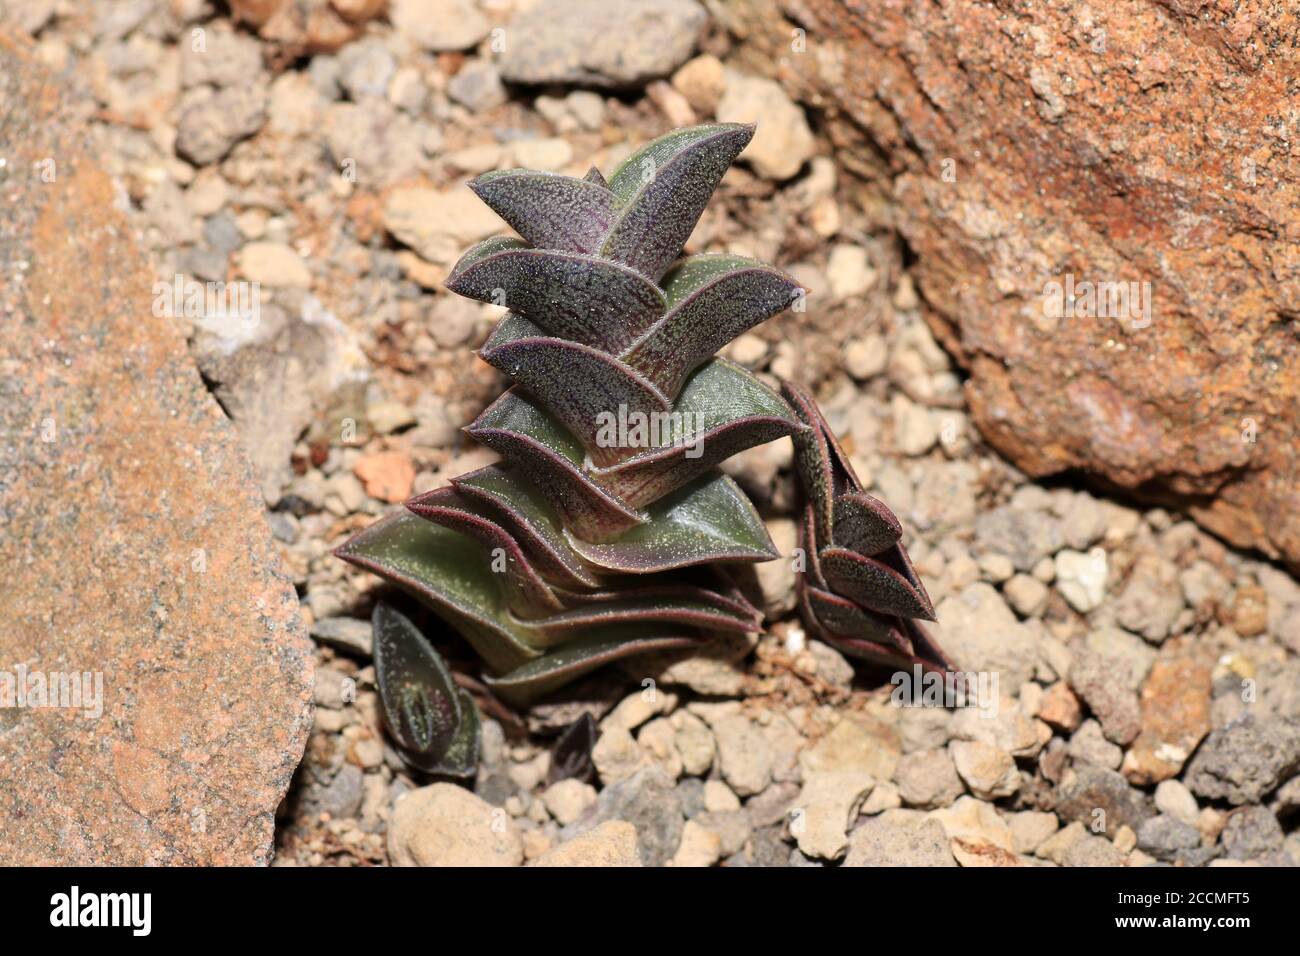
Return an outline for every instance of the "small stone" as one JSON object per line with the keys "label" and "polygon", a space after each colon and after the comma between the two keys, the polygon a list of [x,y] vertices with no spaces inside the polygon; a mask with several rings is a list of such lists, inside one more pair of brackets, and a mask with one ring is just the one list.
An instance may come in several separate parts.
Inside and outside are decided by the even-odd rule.
{"label": "small stone", "polygon": [[879,781],[893,778],[901,756],[901,748],[897,734],[893,729],[869,715],[860,713],[848,713],[819,741],[800,755],[799,764],[805,777],[813,773],[842,771],[867,773]]}
{"label": "small stone", "polygon": [[792,556],[798,541],[798,531],[794,522],[786,518],[773,518],[766,522],[767,530],[781,557],[758,564],[755,568],[764,603],[764,608],[771,619],[779,618],[794,609],[796,601],[795,591],[796,579]]}
{"label": "small stone", "polygon": [[885,782],[877,784],[861,807],[860,813],[865,816],[875,815],[890,809],[895,809],[902,806],[902,800],[898,786],[891,782]]}
{"label": "small stone", "polygon": [[732,790],[723,781],[709,780],[704,783],[704,808],[710,812],[727,812],[739,810],[741,806],[740,801]]}
{"label": "small stone", "polygon": [[578,122],[585,129],[593,131],[598,130],[602,127],[606,110],[604,98],[597,93],[587,90],[573,90],[564,99],[568,111]]}
{"label": "small stone", "polygon": [[979,550],[996,552],[1010,557],[1018,570],[1028,572],[1041,560],[1057,553],[1064,542],[1063,535],[1056,519],[1042,511],[1013,508],[1009,504],[977,516],[975,527],[975,541]]}
{"label": "small stone", "polygon": [[753,140],[741,155],[763,178],[780,181],[794,177],[815,152],[815,142],[802,109],[790,99],[782,86],[773,80],[729,72],[725,92],[717,104],[716,118],[723,123],[758,123]]}
{"label": "small stone", "polygon": [[847,771],[812,773],[807,776],[796,802],[797,808],[790,827],[801,852],[810,857],[832,860],[842,857],[848,848],[847,830],[876,782],[869,773]]}
{"label": "small stone", "polygon": [[649,763],[649,759],[628,730],[615,724],[601,733],[592,750],[592,761],[603,784],[609,786],[632,777]]}
{"label": "small stone", "polygon": [[268,88],[258,84],[247,84],[222,89],[186,108],[177,122],[175,144],[177,154],[197,166],[206,166],[222,160],[238,142],[252,136],[260,130],[267,118]]}
{"label": "small stone", "polygon": [[237,261],[239,272],[246,279],[269,287],[310,288],[312,281],[312,275],[306,263],[297,253],[286,245],[270,242],[253,242],[247,244],[240,250]]}
{"label": "small stone", "polygon": [[1086,614],[1099,607],[1104,599],[1108,568],[1105,552],[1099,548],[1087,554],[1067,549],[1058,552],[1055,559],[1056,587],[1070,605],[1081,613]]}
{"label": "small stone", "polygon": [[1067,867],[1116,867],[1123,866],[1125,862],[1123,853],[1109,840],[1092,834],[1084,834],[1081,838],[1073,842],[1062,854],[1061,865]]}
{"label": "small stone", "polygon": [[1078,728],[1082,721],[1082,709],[1079,700],[1065,681],[1057,681],[1047,689],[1038,708],[1036,716],[1053,727],[1070,733]]}
{"label": "small stone", "polygon": [[515,824],[502,812],[461,787],[444,783],[437,783],[407,793],[396,801],[388,833],[389,862],[398,866],[517,866],[523,861],[522,842]]}
{"label": "small stone", "polygon": [[977,562],[984,579],[994,584],[1002,584],[1010,580],[1016,574],[1014,565],[1009,558],[1003,555],[989,553],[981,556]]}
{"label": "small stone", "polygon": [[1211,799],[1225,799],[1236,805],[1259,802],[1283,780],[1295,774],[1300,767],[1300,727],[1293,723],[1275,718],[1257,718],[1254,714],[1248,713],[1209,733],[1187,767],[1183,779],[1193,793]]}
{"label": "small stone", "polygon": [[638,850],[638,832],[635,826],[621,820],[609,820],[591,830],[576,836],[548,851],[529,865],[540,867],[638,867],[643,865]]}
{"label": "small stone", "polygon": [[938,622],[932,626],[937,641],[964,670],[999,675],[999,683],[1008,687],[1019,687],[1032,677],[1038,655],[1037,632],[1019,621],[995,588],[984,582],[976,582],[942,600],[937,610]]}
{"label": "small stone", "polygon": [[353,100],[358,101],[366,97],[385,97],[396,69],[396,63],[392,54],[381,40],[367,39],[346,46],[338,55],[339,72],[339,82]]}
{"label": "small stone", "polygon": [[363,657],[370,657],[372,653],[373,631],[372,624],[368,621],[351,618],[324,618],[314,622],[310,629],[311,636],[319,643]]}
{"label": "small stone", "polygon": [[1114,603],[1116,621],[1123,627],[1154,643],[1159,643],[1169,636],[1184,607],[1177,566],[1155,553],[1144,553],[1135,562],[1130,570],[1126,586]]}
{"label": "small stone", "polygon": [[873,333],[863,337],[850,340],[844,348],[844,364],[847,371],[856,381],[866,381],[883,373],[887,366],[888,352],[881,335]]}
{"label": "small stone", "polygon": [[492,25],[471,0],[390,0],[389,19],[395,30],[423,49],[438,52],[464,50],[475,46],[487,36]]}
{"label": "small stone", "polygon": [[635,825],[640,858],[645,866],[661,866],[671,858],[680,844],[684,825],[681,802],[671,780],[657,767],[648,767],[629,778],[601,791],[595,809],[576,823],[564,828],[561,837],[567,839],[588,831],[609,820],[624,820]]}
{"label": "small stone", "polygon": [[412,410],[402,403],[394,401],[381,401],[368,406],[366,410],[367,419],[376,434],[387,435],[416,424],[417,419]]}
{"label": "small stone", "polygon": [[1161,782],[1157,785],[1154,796],[1155,807],[1162,813],[1173,817],[1189,825],[1196,826],[1199,815],[1199,807],[1194,796],[1181,781],[1170,779]]}
{"label": "small stone", "polygon": [[712,734],[704,722],[694,715],[684,710],[673,713],[669,719],[675,733],[674,742],[682,761],[683,772],[692,775],[701,775],[708,772],[713,763],[715,752],[715,742]]}
{"label": "small stone", "polygon": [[508,81],[529,84],[571,84],[623,88],[644,86],[647,82],[669,75],[691,55],[708,14],[695,0],[624,0],[613,4],[600,0],[541,0],[519,11],[506,29],[510,40],[499,59],[502,74]]}
{"label": "small stone", "polygon": [[702,116],[712,116],[726,89],[726,74],[722,62],[712,55],[704,54],[691,59],[677,70],[671,78],[672,85],[686,100],[693,110]]}
{"label": "small stone", "polygon": [[928,410],[923,406],[913,403],[903,395],[896,393],[891,402],[891,410],[894,423],[894,440],[900,451],[911,458],[923,455],[933,448],[938,439],[938,433]]}
{"label": "small stone", "polygon": [[1016,792],[1020,786],[1020,776],[1012,756],[999,748],[980,741],[953,741],[948,747],[958,773],[975,796],[988,800],[1001,798]]}
{"label": "small stone", "polygon": [[1276,816],[1267,809],[1260,806],[1250,806],[1231,812],[1220,837],[1229,858],[1240,860],[1255,859],[1281,849],[1284,845],[1285,835]]}
{"label": "small stone", "polygon": [[773,757],[768,741],[758,728],[747,717],[737,715],[722,718],[712,725],[717,747],[720,768],[724,778],[739,796],[748,796],[761,792],[771,780]]}
{"label": "small stone", "polygon": [[721,855],[727,857],[741,851],[754,832],[753,824],[748,814],[743,810],[717,812],[713,811],[701,813],[694,819],[700,826],[718,836],[720,841]]}
{"label": "small stone", "polygon": [[363,455],[356,461],[353,471],[363,484],[368,495],[379,500],[391,503],[401,502],[410,497],[416,470],[408,454],[398,451],[387,451]]}
{"label": "small stone", "polygon": [[843,867],[911,866],[922,867],[953,867],[957,865],[949,846],[950,841],[943,827],[937,820],[898,816],[892,811],[887,811],[879,816],[871,818],[855,829],[849,837],[849,848]]}
{"label": "small stone", "polygon": [[396,188],[388,194],[382,214],[384,227],[396,238],[429,262],[448,264],[454,262],[465,248],[505,228],[504,222],[470,191],[462,186],[440,191],[418,186]]}
{"label": "small stone", "polygon": [[1148,785],[1176,776],[1210,730],[1211,714],[1212,669],[1210,661],[1203,657],[1181,656],[1157,659],[1152,666],[1140,696],[1141,730],[1124,757],[1123,772],[1136,785]]}
{"label": "small stone", "polygon": [[709,867],[717,863],[722,854],[721,839],[718,834],[705,828],[695,820],[688,820],[685,824],[680,845],[668,865],[674,867]]}
{"label": "small stone", "polygon": [[447,84],[447,95],[453,100],[465,106],[473,113],[483,113],[502,105],[508,100],[508,94],[496,66],[487,60],[475,59],[465,64]]}
{"label": "small stone", "polygon": [[947,748],[938,748],[908,753],[901,758],[895,775],[900,797],[907,805],[924,809],[932,809],[951,805],[965,790],[952,758]]}
{"label": "small stone", "polygon": [[877,274],[870,262],[868,251],[861,246],[845,244],[840,244],[833,247],[829,256],[826,271],[832,294],[836,301],[840,301],[860,297],[873,288],[877,280]]}
{"label": "small stone", "polygon": [[928,818],[941,823],[951,842],[950,848],[962,865],[979,865],[981,856],[990,862],[1003,861],[1005,856],[1013,856],[1013,841],[1010,828],[992,805],[969,796],[964,796],[950,807],[930,812]]}
{"label": "small stone", "polygon": [[1085,763],[1073,768],[1058,787],[1056,811],[1061,818],[1070,821],[1079,821],[1091,827],[1095,824],[1103,825],[1107,836],[1113,836],[1120,826],[1127,825],[1141,834],[1141,824],[1153,814],[1146,795],[1130,786],[1123,776],[1112,770]]}
{"label": "small stone", "polygon": [[539,139],[520,140],[513,144],[515,160],[521,167],[549,171],[559,170],[570,162],[573,154],[572,148],[566,139],[556,137]]}
{"label": "small stone", "polygon": [[563,826],[573,823],[577,820],[596,802],[597,794],[594,787],[575,778],[567,778],[556,783],[543,792],[541,799],[549,813]]}
{"label": "small stone", "polygon": [[1118,770],[1124,755],[1122,749],[1106,739],[1098,722],[1092,719],[1085,720],[1071,738],[1068,749],[1071,757],[1075,762],[1086,762],[1111,770]]}
{"label": "small stone", "polygon": [[1139,848],[1160,860],[1170,861],[1176,858],[1180,852],[1201,847],[1201,836],[1196,828],[1169,815],[1161,814],[1152,817],[1141,824],[1137,829],[1137,844]]}
{"label": "small stone", "polygon": [[1129,744],[1142,729],[1137,696],[1126,686],[1124,681],[1116,679],[1115,660],[1085,647],[1074,657],[1067,677],[1074,691],[1082,698],[1097,717],[1107,738],[1119,744]]}
{"label": "small stone", "polygon": [[816,663],[816,676],[834,687],[846,690],[850,688],[855,673],[852,666],[840,652],[820,641],[809,640],[806,648]]}
{"label": "small stone", "polygon": [[625,697],[600,722],[601,731],[619,726],[628,731],[633,731],[654,717],[672,713],[678,704],[678,697],[674,694],[648,688],[633,693]]}
{"label": "small stone", "polygon": [[1038,617],[1046,607],[1051,592],[1046,585],[1029,575],[1017,573],[1003,585],[1003,595],[1019,615],[1026,618]]}
{"label": "small stone", "polygon": [[1008,814],[1006,818],[1012,835],[1014,851],[1021,854],[1034,853],[1043,843],[1054,835],[1059,830],[1059,822],[1055,814],[1049,812],[1028,810],[1020,812]]}
{"label": "small stone", "polygon": [[674,780],[681,776],[683,769],[683,761],[675,746],[675,730],[666,718],[658,718],[647,723],[637,736],[637,742],[642,751],[650,761],[659,766],[668,776]]}

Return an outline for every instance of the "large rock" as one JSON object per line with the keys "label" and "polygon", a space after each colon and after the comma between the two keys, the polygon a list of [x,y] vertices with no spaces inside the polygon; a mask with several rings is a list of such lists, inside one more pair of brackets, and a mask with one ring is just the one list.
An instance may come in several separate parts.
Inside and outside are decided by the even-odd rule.
{"label": "large rock", "polygon": [[79,710],[6,706],[0,713],[5,768],[0,777],[0,864],[17,865],[257,864],[271,856],[274,813],[301,755],[312,718],[312,660],[293,587],[283,575],[237,436],[204,386],[175,324],[152,311],[152,275],[117,207],[119,194],[78,132],[58,120],[72,97],[37,71],[28,49],[0,33],[0,256],[7,277],[0,284],[0,466],[0,540],[1,698],[15,691],[18,664],[26,666],[30,691],[38,673],[89,674],[91,694]]}
{"label": "large rock", "polygon": [[[756,71],[777,72],[801,100],[817,104],[841,161],[878,186],[879,199],[897,203],[897,226],[917,256],[915,271],[933,329],[970,372],[967,394],[974,420],[993,444],[1033,476],[1078,468],[1115,485],[1169,498],[1224,538],[1300,565],[1300,422],[1294,411],[1300,388],[1300,249],[1293,240],[1300,221],[1300,170],[1284,123],[1261,124],[1258,117],[1291,114],[1294,56],[1278,55],[1297,20],[1261,0],[1248,0],[1207,21],[1202,3],[1125,0],[1102,6],[1026,5],[1009,18],[1003,6],[967,0],[944,4],[865,4],[834,0],[747,0],[715,8],[744,45],[738,59]],[[1084,282],[1148,283],[1150,315],[1087,318]],[[1049,299],[1071,276],[1076,284],[1075,317],[1054,318]]]}

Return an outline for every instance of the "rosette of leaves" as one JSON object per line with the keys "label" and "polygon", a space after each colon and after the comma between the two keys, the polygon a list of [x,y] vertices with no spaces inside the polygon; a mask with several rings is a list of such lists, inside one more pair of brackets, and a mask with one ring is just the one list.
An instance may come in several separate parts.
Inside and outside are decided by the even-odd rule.
{"label": "rosette of leaves", "polygon": [[799,537],[804,563],[798,584],[798,600],[802,618],[812,633],[848,656],[885,666],[910,668],[918,664],[927,670],[946,672],[952,664],[921,622],[935,620],[933,605],[902,544],[900,521],[886,505],[864,491],[849,461],[810,394],[792,383],[782,382],[782,392],[806,428],[794,436],[796,469],[803,492]]}
{"label": "rosette of leaves", "polygon": [[803,429],[782,396],[715,352],[736,337],[792,304],[802,290],[787,275],[759,262],[727,254],[677,257],[727,167],[753,136],[753,126],[718,124],[674,131],[636,151],[606,179],[594,168],[583,178],[518,169],[487,173],[469,184],[519,234],[487,240],[468,251],[446,280],[450,291],[509,308],[478,354],[515,383],[465,430],[501,457],[497,464],[454,478],[449,486],[419,496],[343,545],[337,554],[396,583],[430,606],[470,642],[487,666],[486,682],[502,699],[520,706],[605,663],[648,651],[692,647],[720,634],[758,631],[762,616],[728,577],[726,565],[772,559],[777,554],[750,500],[716,465],[737,452]]}

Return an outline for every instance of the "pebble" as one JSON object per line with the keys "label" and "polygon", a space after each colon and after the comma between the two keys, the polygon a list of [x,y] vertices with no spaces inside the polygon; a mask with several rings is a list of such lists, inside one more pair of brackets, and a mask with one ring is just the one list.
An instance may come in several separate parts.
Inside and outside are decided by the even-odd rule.
{"label": "pebble", "polygon": [[386,451],[366,454],[358,458],[354,466],[354,472],[370,497],[390,503],[401,502],[410,497],[415,475],[415,468],[408,454],[398,451]]}
{"label": "pebble", "polygon": [[497,68],[488,60],[474,59],[465,64],[447,84],[447,94],[452,100],[463,105],[473,113],[483,113],[507,103],[508,95]]}
{"label": "pebble", "polygon": [[917,751],[904,755],[899,762],[895,777],[901,799],[906,805],[925,809],[934,809],[951,805],[964,791],[963,782],[959,776],[952,757],[947,747]]}
{"label": "pebble", "polygon": [[568,778],[552,785],[543,792],[541,799],[547,811],[563,826],[574,823],[596,802],[597,793],[594,787],[575,778]]}
{"label": "pebble", "polygon": [[815,152],[815,143],[802,108],[793,102],[780,84],[772,80],[731,72],[727,74],[726,89],[716,107],[716,118],[723,123],[758,123],[755,135],[740,158],[750,164],[761,177],[782,182],[795,176]]}
{"label": "pebble", "polygon": [[1105,598],[1108,567],[1105,552],[1099,549],[1086,553],[1065,549],[1055,555],[1055,576],[1057,589],[1071,606],[1080,613],[1087,614],[1099,607]]}
{"label": "pebble", "polygon": [[1201,847],[1201,836],[1196,828],[1172,816],[1160,814],[1145,820],[1137,829],[1137,844],[1139,848],[1160,860],[1171,861],[1177,857],[1180,852]]}
{"label": "pebble", "polygon": [[900,451],[911,458],[923,455],[933,448],[938,439],[938,433],[929,411],[924,407],[914,403],[901,394],[895,394],[891,402],[891,409],[894,426],[894,441]]}
{"label": "pebble", "polygon": [[709,812],[725,812],[736,811],[741,808],[740,800],[732,790],[724,783],[718,780],[709,780],[704,782],[703,794],[704,804],[704,809]]}
{"label": "pebble", "polygon": [[615,724],[602,731],[592,750],[592,761],[602,782],[606,787],[629,778],[648,765],[649,759],[628,730]]}
{"label": "pebble", "polygon": [[1255,859],[1282,849],[1286,837],[1276,816],[1266,808],[1259,806],[1248,806],[1230,813],[1220,839],[1229,858],[1240,860]]}
{"label": "pebble", "polygon": [[177,123],[175,148],[178,155],[197,166],[208,166],[225,158],[237,143],[256,134],[267,120],[268,88],[257,84],[246,84],[222,89],[193,103],[182,112]]}
{"label": "pebble", "polygon": [[961,854],[977,852],[979,847],[991,847],[1012,853],[1014,844],[1010,828],[993,805],[970,796],[963,796],[951,806],[930,812],[927,819],[939,821],[951,841],[965,841],[965,848],[952,847],[954,854],[961,858]]}
{"label": "pebble", "polygon": [[1082,721],[1082,708],[1079,700],[1065,681],[1058,680],[1049,687],[1044,694],[1035,715],[1056,729],[1068,732],[1072,732],[1079,727]]}
{"label": "pebble", "polygon": [[516,824],[504,813],[463,788],[451,784],[437,783],[407,793],[396,801],[388,832],[389,861],[396,866],[519,866],[523,860],[523,846]]}
{"label": "pebble", "polygon": [[1162,813],[1173,817],[1189,825],[1197,825],[1199,810],[1195,797],[1181,781],[1170,779],[1159,782],[1154,793],[1154,802],[1157,809]]}
{"label": "pebble", "polygon": [[805,777],[813,773],[846,771],[867,773],[879,781],[893,779],[901,757],[901,746],[896,731],[868,714],[850,713],[843,715],[837,724],[815,744],[800,755],[799,764]]}
{"label": "pebble", "polygon": [[713,763],[715,754],[715,742],[712,734],[706,724],[693,714],[683,710],[675,712],[668,719],[674,730],[674,742],[682,761],[682,769],[684,773],[692,775],[702,775],[708,772]]}
{"label": "pebble", "polygon": [[1013,758],[1009,753],[982,741],[954,741],[948,745],[957,774],[963,779],[973,794],[982,799],[991,800],[1009,796],[1020,789],[1020,776]]}
{"label": "pebble", "polygon": [[1210,733],[1196,752],[1183,775],[1183,780],[1194,794],[1210,799],[1225,799],[1235,805],[1258,802],[1300,768],[1300,726],[1275,718],[1259,718],[1248,712]]}
{"label": "pebble", "polygon": [[632,824],[619,820],[609,820],[586,832],[576,836],[546,852],[529,865],[539,867],[638,867],[643,865],[638,849],[638,831]]}
{"label": "pebble", "polygon": [[686,100],[693,110],[701,116],[712,116],[727,87],[725,68],[717,58],[709,54],[703,54],[688,61],[673,74],[671,80],[672,85]]}
{"label": "pebble", "polygon": [[436,52],[463,50],[475,46],[490,34],[491,23],[471,0],[391,0],[388,17],[395,30],[423,49]]}
{"label": "pebble", "polygon": [[806,776],[791,819],[790,829],[802,853],[813,858],[835,860],[844,855],[848,847],[847,831],[876,782],[870,774],[858,771],[814,772]]}
{"label": "pebble", "polygon": [[882,335],[870,333],[864,337],[852,339],[845,346],[843,356],[846,371],[857,381],[867,381],[883,373],[887,365],[888,353]]}
{"label": "pebble", "polygon": [[1077,762],[1086,762],[1112,770],[1119,770],[1123,756],[1123,750],[1106,739],[1098,722],[1092,718],[1082,723],[1070,738],[1068,749],[1071,758]]}
{"label": "pebble", "polygon": [[1041,560],[1056,554],[1065,542],[1058,521],[1042,511],[1017,509],[1010,506],[1002,506],[977,516],[975,523],[975,542],[977,549],[1003,554],[1011,558],[1017,570],[1030,571]]}
{"label": "pebble", "polygon": [[720,836],[711,830],[707,829],[695,820],[686,820],[680,845],[668,865],[674,867],[711,867],[722,857],[722,842]]}
{"label": "pebble", "polygon": [[758,727],[742,715],[722,717],[711,725],[716,742],[720,769],[725,780],[740,797],[761,793],[772,779],[773,754],[766,738]]}
{"label": "pebble", "polygon": [[1028,810],[1005,815],[1012,836],[1014,851],[1021,854],[1033,853],[1059,830],[1059,821],[1054,813],[1042,811]]}
{"label": "pebble", "polygon": [[649,760],[660,767],[671,779],[676,780],[683,773],[683,762],[675,744],[675,730],[666,718],[658,718],[646,724],[637,736],[637,742],[643,752]]}
{"label": "pebble", "polygon": [[352,618],[335,617],[316,620],[311,625],[310,634],[317,642],[349,653],[368,658],[372,655],[373,629],[369,621]]}
{"label": "pebble", "polygon": [[1065,820],[1082,822],[1089,827],[1100,824],[1108,835],[1113,836],[1120,826],[1126,825],[1141,834],[1141,824],[1153,814],[1147,796],[1131,786],[1125,778],[1115,771],[1085,763],[1078,765],[1068,772],[1057,789],[1056,812]]}
{"label": "pebble", "polygon": [[355,102],[367,97],[381,98],[386,96],[389,85],[397,69],[394,57],[382,41],[371,38],[347,45],[338,53],[339,83]]}
{"label": "pebble", "polygon": [[1021,617],[1028,618],[1038,617],[1045,609],[1051,592],[1047,586],[1033,577],[1022,573],[1016,573],[1004,584],[1002,593],[1010,605]]}
{"label": "pebble", "polygon": [[942,824],[935,819],[920,819],[893,811],[887,811],[866,821],[855,829],[849,837],[849,848],[842,866],[849,867],[956,867],[957,863],[950,849],[950,840]]}
{"label": "pebble", "polygon": [[681,842],[684,824],[681,801],[673,786],[673,782],[658,767],[647,767],[629,778],[600,791],[595,808],[579,821],[561,830],[561,838],[568,839],[590,830],[609,820],[623,820],[635,825],[640,859],[645,866],[661,866],[672,858]]}
{"label": "pebble", "polygon": [[311,288],[312,274],[307,264],[300,255],[288,246],[279,243],[263,241],[246,243],[238,253],[237,264],[240,274],[246,279],[273,288]]}
{"label": "pebble", "polygon": [[693,0],[622,0],[617,4],[599,0],[539,0],[518,12],[505,29],[509,40],[499,57],[501,72],[508,81],[529,84],[574,84],[622,88],[643,86],[652,80],[668,76],[690,56],[707,17],[706,10]]}
{"label": "pebble", "polygon": [[937,609],[938,622],[930,626],[941,646],[965,670],[999,675],[999,685],[1010,688],[1019,687],[1032,677],[1038,653],[1036,632],[1020,622],[995,588],[984,582],[975,582],[941,601]]}
{"label": "pebble", "polygon": [[868,251],[861,246],[846,244],[837,244],[832,248],[828,258],[826,274],[832,294],[837,302],[859,297],[864,295],[873,288],[877,280],[877,274],[870,261]]}

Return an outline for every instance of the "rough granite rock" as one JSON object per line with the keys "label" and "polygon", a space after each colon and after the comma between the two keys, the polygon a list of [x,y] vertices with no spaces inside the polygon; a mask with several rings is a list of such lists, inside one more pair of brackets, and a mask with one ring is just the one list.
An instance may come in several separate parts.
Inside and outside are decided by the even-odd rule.
{"label": "rough granite rock", "polygon": [[1209,733],[1186,768],[1184,779],[1192,793],[1212,799],[1225,799],[1237,805],[1259,801],[1300,768],[1300,725],[1274,718],[1256,718],[1254,714],[1248,713]]}
{"label": "rough granite rock", "polygon": [[6,769],[0,777],[0,862],[9,865],[265,864],[272,853],[273,815],[301,756],[312,719],[312,656],[293,587],[284,575],[237,437],[191,363],[179,327],[152,310],[152,273],[117,208],[118,194],[80,131],[58,121],[72,95],[43,76],[27,44],[0,33],[0,260],[0,310],[6,328],[0,343],[0,485],[0,562],[3,671],[25,664],[29,672],[89,672],[102,675],[102,716],[18,707],[0,710]]}
{"label": "rough granite rock", "polygon": [[[941,4],[871,4],[842,0],[749,0],[718,6],[717,13],[744,45],[737,58],[756,73],[778,73],[798,99],[818,105],[840,160],[897,205],[897,226],[917,257],[915,274],[931,326],[970,373],[967,391],[973,420],[992,444],[1035,477],[1077,468],[1117,486],[1170,499],[1234,544],[1257,547],[1300,568],[1300,422],[1293,412],[1300,389],[1300,246],[1300,165],[1283,122],[1262,124],[1258,118],[1292,113],[1290,39],[1298,14],[1262,0],[1246,0],[1210,17],[1204,2],[1127,0],[1090,8],[1042,3],[1009,8],[970,0]],[[1138,283],[1136,300],[1149,293],[1149,313],[1108,308],[1089,318],[1083,282]],[[1076,282],[1074,315],[1054,317],[1051,282],[1065,283]],[[806,32],[802,53],[789,44],[794,26]]]}

